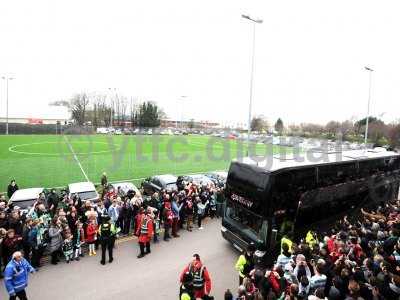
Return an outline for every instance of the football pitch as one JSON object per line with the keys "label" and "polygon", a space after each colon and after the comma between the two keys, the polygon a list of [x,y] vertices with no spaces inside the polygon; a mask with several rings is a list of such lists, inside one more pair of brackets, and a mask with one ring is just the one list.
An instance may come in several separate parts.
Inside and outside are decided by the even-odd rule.
{"label": "football pitch", "polygon": [[[169,174],[179,175],[219,170],[227,170],[232,159],[245,155],[247,151],[245,142],[196,135],[178,136],[98,135],[2,135],[0,139],[0,180],[1,186],[0,191],[5,191],[7,186],[11,179],[16,179],[20,188],[37,187],[64,187],[73,182],[88,181],[98,183],[103,172],[107,173],[108,181],[131,181],[138,185],[145,177],[160,174]],[[257,154],[262,155],[268,153],[282,151],[283,147],[275,146],[269,146],[258,144],[252,147]]]}

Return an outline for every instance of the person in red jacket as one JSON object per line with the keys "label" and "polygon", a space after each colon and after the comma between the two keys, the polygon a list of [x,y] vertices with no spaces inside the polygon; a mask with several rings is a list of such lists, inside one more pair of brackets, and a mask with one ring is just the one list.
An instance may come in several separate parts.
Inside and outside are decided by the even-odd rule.
{"label": "person in red jacket", "polygon": [[[151,210],[147,208],[146,212],[142,211],[140,215],[137,219],[137,224],[136,229],[137,227],[136,235],[138,236],[138,240],[140,249],[140,254],[136,257],[141,258],[145,256],[145,255],[150,253],[151,251],[150,246],[150,242],[152,238],[154,230],[153,225],[153,220],[151,217]],[[146,248],[146,253],[145,250],[145,246]]]}
{"label": "person in red jacket", "polygon": [[97,239],[97,236],[98,226],[95,219],[92,219],[86,229],[86,241],[89,246],[89,256],[93,256],[96,255],[95,248],[95,243]]}
{"label": "person in red jacket", "polygon": [[211,278],[207,269],[202,263],[198,254],[193,254],[194,260],[187,266],[185,267],[180,276],[180,282],[183,283],[184,274],[188,273],[192,275],[193,281],[194,295],[196,299],[199,298],[203,299],[206,295],[209,296],[212,287],[211,282]]}

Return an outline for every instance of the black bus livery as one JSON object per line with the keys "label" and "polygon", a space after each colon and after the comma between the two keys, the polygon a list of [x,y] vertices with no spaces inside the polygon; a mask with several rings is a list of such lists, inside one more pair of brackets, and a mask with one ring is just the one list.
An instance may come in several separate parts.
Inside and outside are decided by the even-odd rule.
{"label": "black bus livery", "polygon": [[331,225],[340,217],[346,214],[350,215],[362,207],[376,207],[398,197],[400,177],[400,153],[380,149],[345,151],[339,153],[327,153],[323,162],[312,162],[306,159],[300,161],[293,158],[284,159],[273,157],[271,167],[266,167],[266,162],[258,163],[248,158],[231,163],[227,178],[225,194],[226,200],[221,230],[223,237],[232,243],[239,250],[245,249],[250,242],[255,243],[258,249],[258,255],[267,259],[275,256],[279,250],[280,240],[284,235],[294,238],[302,237],[309,229],[322,228],[326,225]]}

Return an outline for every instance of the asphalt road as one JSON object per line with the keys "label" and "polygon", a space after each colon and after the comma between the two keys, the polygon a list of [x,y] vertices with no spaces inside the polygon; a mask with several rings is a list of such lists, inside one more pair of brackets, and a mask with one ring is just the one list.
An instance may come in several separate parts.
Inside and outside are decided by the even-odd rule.
{"label": "asphalt road", "polygon": [[[196,230],[192,232],[180,231],[181,237],[166,242],[162,241],[152,246],[152,253],[144,258],[137,260],[138,245],[136,240],[124,242],[117,245],[114,256],[114,262],[104,266],[100,265],[100,250],[95,257],[86,256],[79,261],[68,264],[62,262],[55,266],[47,264],[36,273],[30,276],[29,286],[27,290],[29,300],[72,299],[76,300],[127,299],[134,299],[171,300],[178,299],[179,283],[179,274],[190,261],[194,253],[199,253],[212,278],[212,295],[217,299],[223,299],[223,295],[226,289],[237,290],[237,274],[234,269],[234,264],[239,253],[232,248],[230,244],[221,237],[220,228],[221,221],[215,219],[204,222],[204,230]],[[4,284],[1,279],[0,290],[0,299],[8,299]]]}

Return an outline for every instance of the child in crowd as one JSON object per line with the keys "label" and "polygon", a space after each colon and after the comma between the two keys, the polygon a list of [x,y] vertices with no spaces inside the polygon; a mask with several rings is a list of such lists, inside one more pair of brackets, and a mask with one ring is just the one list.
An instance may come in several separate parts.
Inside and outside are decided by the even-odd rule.
{"label": "child in crowd", "polygon": [[92,218],[90,221],[89,225],[87,226],[86,233],[86,242],[88,243],[89,247],[89,256],[93,256],[96,255],[95,248],[95,243],[97,239],[97,234],[98,226],[95,218]]}
{"label": "child in crowd", "polygon": [[82,246],[84,243],[84,234],[83,225],[80,221],[77,225],[77,228],[74,237],[74,241],[73,241],[75,253],[75,260],[78,261],[80,260],[81,259],[79,258],[84,256],[82,252]]}
{"label": "child in crowd", "polygon": [[64,240],[62,248],[66,261],[68,264],[73,258],[74,251],[73,239],[72,235],[69,233],[67,233]]}
{"label": "child in crowd", "polygon": [[154,213],[154,242],[156,243],[158,242],[158,238],[161,231],[160,226],[160,220],[158,210],[156,210],[152,213]]}

